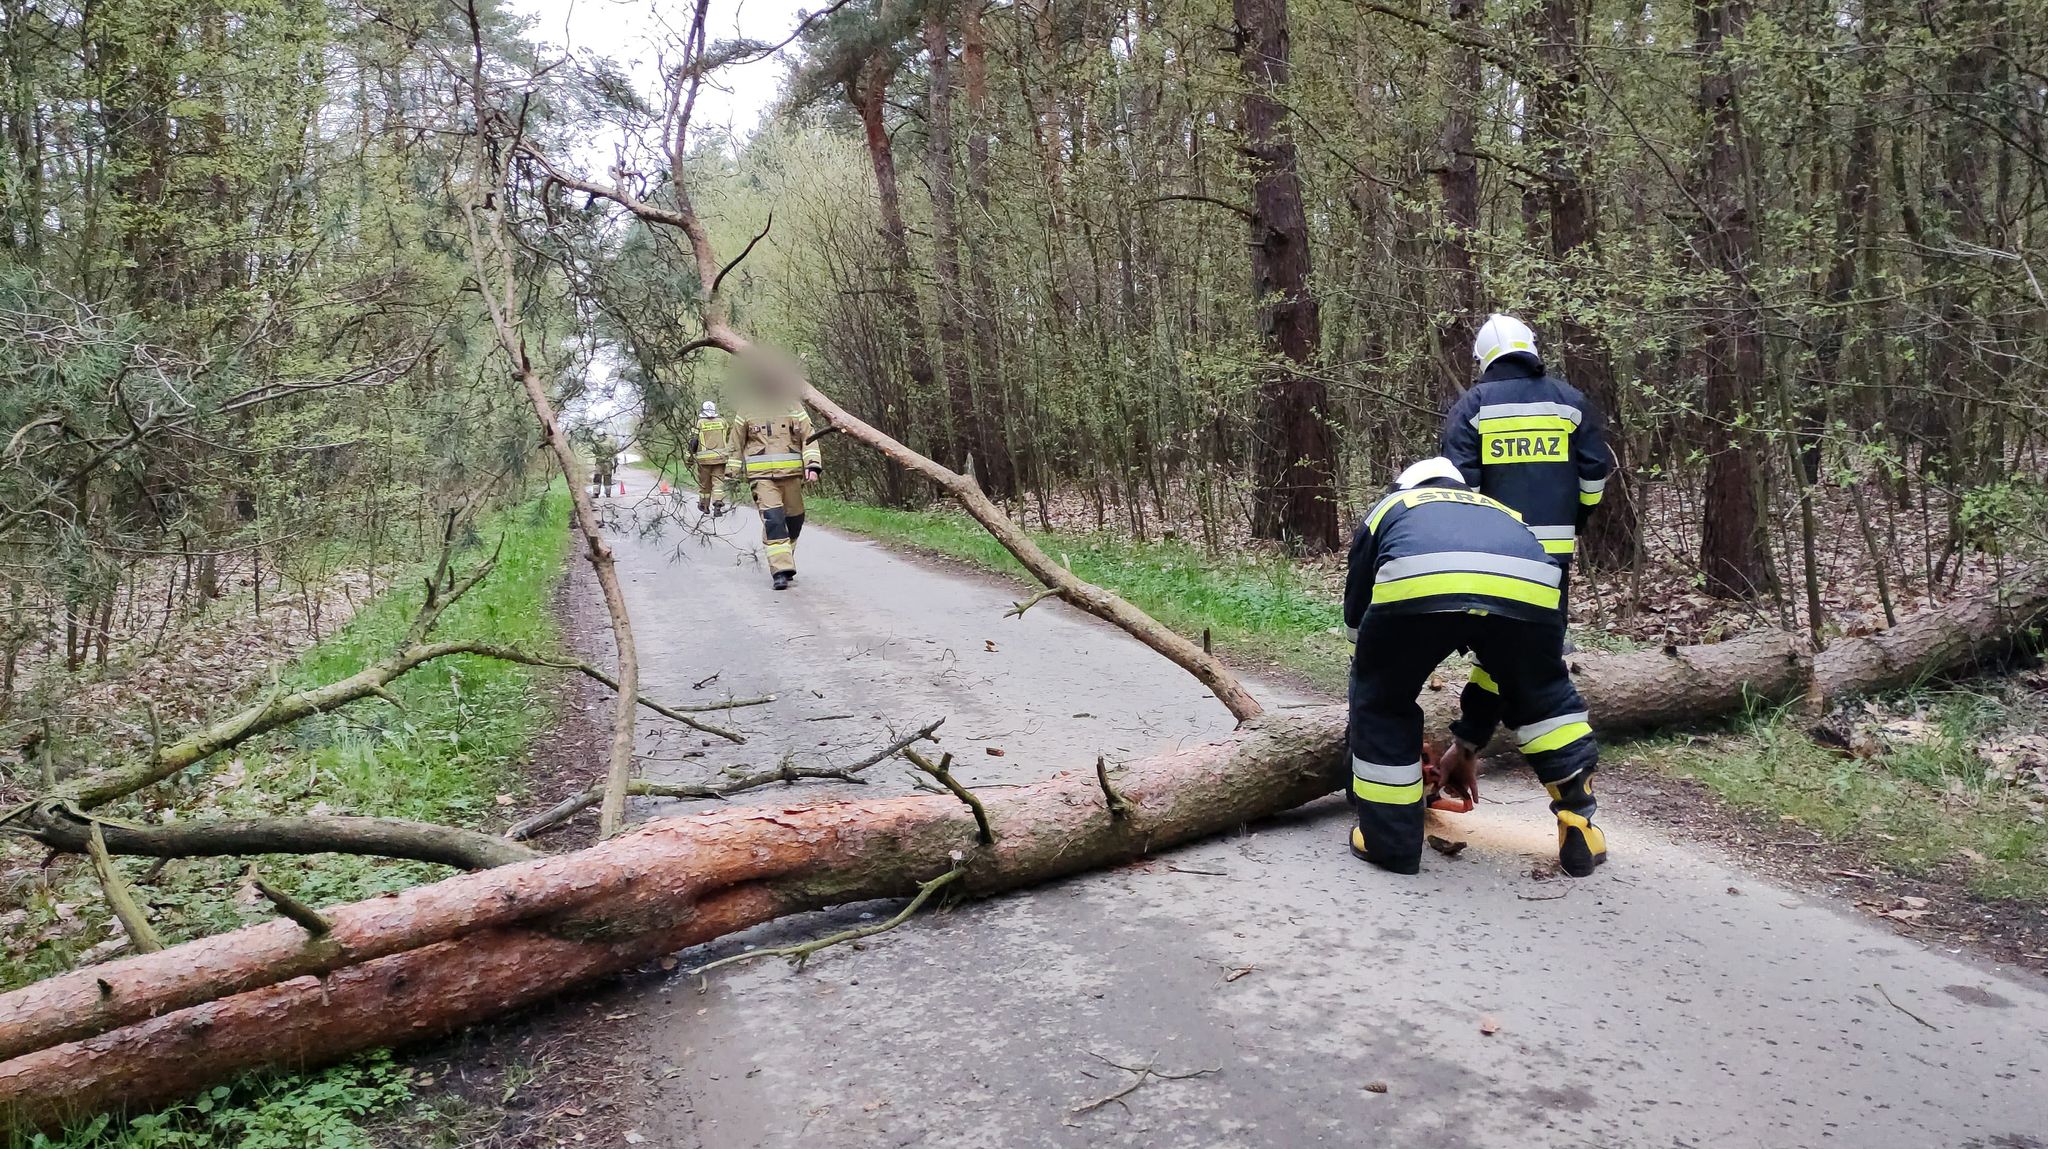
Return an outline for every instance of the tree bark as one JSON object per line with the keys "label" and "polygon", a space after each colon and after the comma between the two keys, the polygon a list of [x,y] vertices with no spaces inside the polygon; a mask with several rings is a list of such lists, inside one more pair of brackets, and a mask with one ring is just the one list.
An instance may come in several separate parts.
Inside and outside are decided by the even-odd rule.
{"label": "tree bark", "polygon": [[[916,294],[907,230],[901,213],[900,192],[891,142],[884,119],[885,94],[894,67],[878,57],[863,68],[861,77],[849,93],[862,121],[865,145],[876,184],[882,236],[889,260],[888,298],[899,325],[908,371],[920,394],[928,398],[939,393],[938,375],[927,344],[924,322]],[[937,458],[950,467],[959,461],[950,459],[951,435],[939,434],[931,436]],[[896,410],[886,410],[881,415],[890,425],[903,426],[909,410],[899,397]],[[898,389],[884,388],[885,396]]]}
{"label": "tree bark", "polygon": [[1447,409],[1466,388],[1471,375],[1471,353],[1480,303],[1472,240],[1479,233],[1479,187],[1475,145],[1476,121],[1482,82],[1477,32],[1482,6],[1480,0],[1448,0],[1448,14],[1452,30],[1463,35],[1449,40],[1446,47],[1445,115],[1440,133],[1436,174],[1442,205],[1437,244],[1448,294],[1447,314],[1436,330],[1438,397]]}
{"label": "tree bark", "polygon": [[951,420],[951,456],[966,470],[971,459],[975,471],[986,467],[985,422],[977,416],[974,400],[974,373],[963,330],[957,196],[954,182],[951,48],[946,5],[933,3],[927,10],[923,25],[923,36],[928,55],[927,176],[932,203],[933,257],[940,355],[936,367],[945,383]]}
{"label": "tree bark", "polygon": [[[1587,0],[1545,0],[1540,19],[1540,70],[1533,92],[1536,124],[1545,168],[1551,250],[1557,274],[1563,282],[1582,286],[1567,297],[1599,298],[1594,286],[1606,278],[1601,262],[1591,170],[1593,152],[1586,100],[1583,11]],[[1590,565],[1609,570],[1624,568],[1634,559],[1639,528],[1634,487],[1625,462],[1628,458],[1627,418],[1607,343],[1575,306],[1567,305],[1560,316],[1560,360],[1565,378],[1586,395],[1605,417],[1616,469],[1608,481],[1605,498],[1580,539],[1580,553]]]}
{"label": "tree bark", "polygon": [[1282,540],[1308,553],[1325,553],[1338,548],[1335,436],[1329,423],[1327,387],[1314,370],[1320,354],[1321,330],[1318,302],[1310,286],[1310,247],[1295,149],[1283,96],[1291,75],[1287,0],[1233,0],[1240,40],[1240,66],[1247,86],[1244,98],[1245,146],[1252,176],[1251,255],[1252,288],[1265,347],[1271,361],[1263,368],[1254,444],[1253,534],[1256,538]]}
{"label": "tree bark", "polygon": [[[310,946],[293,923],[275,922],[80,971],[0,997],[0,1087],[0,1113],[24,1129],[110,1107],[158,1105],[250,1068],[315,1066],[366,1048],[432,1037],[644,961],[781,916],[870,898],[911,896],[921,884],[961,863],[960,890],[981,897],[1145,855],[1302,804],[1343,785],[1345,708],[1333,706],[1257,718],[1221,740],[1139,761],[1109,779],[1127,808],[1118,815],[1091,767],[1032,785],[980,793],[996,841],[983,846],[972,812],[949,796],[725,809],[654,823],[576,854],[503,867],[324,912],[334,929]],[[1810,659],[1793,637],[1771,633],[1721,644],[1576,658],[1576,676],[1601,731],[1698,722],[1810,690],[1823,700],[1920,681],[2009,649],[2048,608],[2048,569],[2035,568],[1995,592],[1915,615],[1880,636],[1846,640]],[[1422,697],[1433,730],[1456,708],[1456,692],[1441,689]]]}
{"label": "tree bark", "polygon": [[993,232],[989,186],[989,128],[987,120],[987,48],[982,23],[981,0],[967,0],[962,9],[962,76],[967,112],[966,181],[972,218],[961,229],[967,238],[966,263],[971,295],[971,327],[977,369],[975,395],[983,444],[979,480],[992,499],[1008,500],[1018,493],[1017,467],[1009,439],[1008,393],[996,323],[997,295],[984,238]]}
{"label": "tree bark", "polygon": [[1705,406],[1708,466],[1704,496],[1701,559],[1708,593],[1721,597],[1751,599],[1766,589],[1765,547],[1758,510],[1758,471],[1746,417],[1763,374],[1764,353],[1757,294],[1749,277],[1755,254],[1756,235],[1743,182],[1745,166],[1737,105],[1739,79],[1726,42],[1741,35],[1748,13],[1748,0],[1695,0],[1696,46],[1702,62],[1699,103],[1706,135],[1698,197],[1704,209],[1702,245],[1711,272],[1718,280],[1704,326]]}

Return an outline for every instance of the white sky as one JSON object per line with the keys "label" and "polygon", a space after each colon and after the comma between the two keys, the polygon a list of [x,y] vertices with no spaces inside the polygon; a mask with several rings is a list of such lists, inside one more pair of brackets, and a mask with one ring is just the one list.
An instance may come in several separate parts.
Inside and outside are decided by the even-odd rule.
{"label": "white sky", "polygon": [[[529,38],[586,59],[610,56],[622,65],[645,97],[658,104],[659,80],[654,68],[660,46],[679,38],[690,16],[685,0],[507,0],[511,10],[534,18]],[[752,131],[774,100],[785,68],[781,58],[776,57],[721,71],[700,97],[692,125],[702,129],[728,128],[740,138]],[[803,11],[825,6],[817,0],[711,0],[710,39],[746,38],[778,44],[795,29]]]}

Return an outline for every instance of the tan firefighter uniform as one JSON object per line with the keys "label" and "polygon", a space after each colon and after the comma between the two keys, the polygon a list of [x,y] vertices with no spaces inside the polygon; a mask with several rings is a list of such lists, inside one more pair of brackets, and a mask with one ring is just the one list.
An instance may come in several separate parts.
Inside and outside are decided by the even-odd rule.
{"label": "tan firefighter uniform", "polygon": [[822,461],[818,446],[810,441],[813,429],[810,417],[800,404],[781,415],[767,418],[754,417],[731,427],[731,454],[725,469],[728,477],[745,479],[750,485],[763,522],[763,534],[771,575],[779,590],[795,576],[794,550],[804,522],[803,488],[807,471],[822,473]]}
{"label": "tan firefighter uniform", "polygon": [[715,491],[721,475],[726,470],[729,457],[728,444],[731,433],[730,426],[723,417],[700,418],[692,437],[691,448],[698,482],[698,509],[701,514],[715,506],[723,511],[724,497]]}

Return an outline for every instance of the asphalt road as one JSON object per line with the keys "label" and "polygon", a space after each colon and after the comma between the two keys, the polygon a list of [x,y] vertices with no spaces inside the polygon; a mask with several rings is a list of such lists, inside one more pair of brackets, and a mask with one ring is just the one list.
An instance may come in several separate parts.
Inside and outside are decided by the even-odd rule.
{"label": "asphalt road", "polygon": [[[761,1146],[1378,1146],[1382,1147],[1695,1146],[2023,1149],[2048,1145],[2048,991],[1967,955],[1930,948],[1691,844],[1676,843],[1613,805],[1602,810],[1615,857],[1590,881],[1535,880],[1530,867],[1555,852],[1541,791],[1522,777],[1502,777],[1474,815],[1437,819],[1432,831],[1470,842],[1456,859],[1429,854],[1420,877],[1386,876],[1347,855],[1343,807],[1333,801],[1150,861],[923,918],[854,948],[826,950],[799,973],[775,958],[714,972],[704,993],[682,978],[648,988],[618,1038],[648,1048],[662,1101],[636,1127],[649,1144],[726,1149]],[[1028,782],[1108,753],[1113,759],[1227,731],[1230,716],[1191,678],[1121,634],[1052,601],[1005,620],[1012,589],[813,526],[799,545],[797,586],[776,595],[758,552],[758,519],[745,508],[710,534],[678,528],[617,539],[650,693],[686,699],[777,692],[778,703],[733,713],[751,739],[738,748],[643,727],[643,748],[674,778],[695,778],[726,762],[847,761],[936,716],[971,786]],[[685,963],[818,934],[895,909],[883,903],[781,922],[684,957]],[[907,790],[907,769],[878,766],[868,793]]]}

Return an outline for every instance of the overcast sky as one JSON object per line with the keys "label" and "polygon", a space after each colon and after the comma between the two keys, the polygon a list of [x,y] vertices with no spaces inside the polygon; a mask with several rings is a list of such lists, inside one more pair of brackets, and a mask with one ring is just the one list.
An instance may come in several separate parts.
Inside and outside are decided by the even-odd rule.
{"label": "overcast sky", "polygon": [[[659,79],[653,67],[661,44],[679,39],[690,14],[683,0],[508,0],[511,10],[534,18],[530,38],[585,58],[610,57],[620,62],[650,100],[659,92]],[[703,128],[726,127],[742,137],[752,130],[775,99],[785,64],[773,58],[721,71],[713,82],[724,87],[707,89],[701,94],[693,123]],[[746,38],[779,43],[795,29],[806,0],[712,0],[710,39]],[[808,0],[811,9],[824,6],[817,0]]]}

